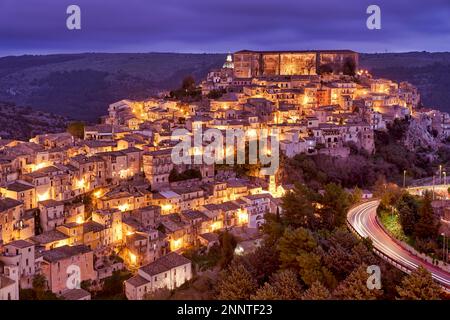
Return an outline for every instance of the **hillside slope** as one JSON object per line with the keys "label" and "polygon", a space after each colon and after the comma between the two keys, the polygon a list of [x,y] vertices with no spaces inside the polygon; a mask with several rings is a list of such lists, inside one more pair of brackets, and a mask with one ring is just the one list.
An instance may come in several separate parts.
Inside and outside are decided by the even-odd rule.
{"label": "hillside slope", "polygon": [[[221,66],[225,58],[225,54],[130,53],[124,54],[88,53],[84,54],[58,54],[54,55],[6,57],[0,58],[0,101],[12,102],[19,106],[31,107],[35,109],[63,115],[70,118],[94,121],[106,112],[108,104],[124,98],[137,99],[144,98],[163,90],[177,88],[185,75],[193,75],[198,81],[204,78],[208,70]],[[377,77],[383,77],[399,81],[407,80],[418,86],[422,95],[424,105],[444,110],[450,112],[450,53],[436,53],[414,52],[412,53],[386,54],[362,54],[360,60],[362,67],[368,69]]]}
{"label": "hillside slope", "polygon": [[439,53],[417,52],[411,52],[409,53],[362,54],[360,57],[360,63],[361,67],[370,70],[375,77],[381,77],[391,79],[397,81],[408,81],[417,86],[421,95],[423,105],[449,112],[450,108],[450,52]]}
{"label": "hillside slope", "polygon": [[105,113],[108,104],[124,98],[138,99],[147,97],[159,91],[178,87],[183,77],[187,75],[192,75],[199,80],[206,76],[207,70],[222,65],[226,55],[214,54],[185,54],[163,53],[133,54],[94,54],[80,54],[8,57],[0,58],[0,101],[14,102],[16,105],[27,106],[40,110],[56,113],[73,118],[89,120],[94,120]]}

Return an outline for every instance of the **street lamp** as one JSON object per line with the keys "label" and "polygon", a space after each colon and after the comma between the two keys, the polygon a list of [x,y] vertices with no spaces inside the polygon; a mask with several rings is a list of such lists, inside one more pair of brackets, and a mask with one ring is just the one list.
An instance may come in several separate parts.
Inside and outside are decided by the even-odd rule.
{"label": "street lamp", "polygon": [[432,194],[432,198],[434,201],[435,198],[434,193],[435,189],[434,191],[435,183],[435,175],[433,175],[433,179]]}
{"label": "street lamp", "polygon": [[446,240],[446,236],[445,233],[440,234],[443,236],[443,262],[446,263],[447,259],[447,255],[448,255],[447,251],[448,251]]}
{"label": "street lamp", "polygon": [[439,184],[442,184],[442,165],[439,165]]}
{"label": "street lamp", "polygon": [[406,170],[404,170],[403,173],[403,188],[407,187],[406,186]]}

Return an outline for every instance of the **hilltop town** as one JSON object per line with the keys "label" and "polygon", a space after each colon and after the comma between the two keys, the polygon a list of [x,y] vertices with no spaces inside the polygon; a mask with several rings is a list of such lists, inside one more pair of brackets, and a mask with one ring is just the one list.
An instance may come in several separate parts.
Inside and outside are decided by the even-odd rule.
{"label": "hilltop town", "polygon": [[[276,132],[281,156],[289,159],[298,155],[334,157],[345,160],[356,149],[370,155],[375,152],[375,131],[384,131],[397,119],[415,119],[418,125],[435,134],[432,138],[408,138],[409,144],[432,143],[430,139],[446,140],[450,133],[450,117],[448,113],[421,107],[419,90],[409,83],[374,78],[368,71],[359,68],[358,53],[347,50],[301,51],[244,51],[228,55],[222,68],[211,70],[203,81],[197,85],[192,78],[186,78],[180,89],[140,101],[126,99],[111,104],[99,124],[85,126],[68,132],[39,134],[27,141],[0,138],[0,299],[22,299],[19,293],[36,288],[37,279],[41,280],[46,290],[56,297],[67,299],[90,299],[93,292],[101,292],[106,281],[119,274],[125,274],[123,290],[127,299],[140,300],[161,288],[175,289],[192,279],[197,270],[185,253],[189,251],[206,252],[221,242],[224,229],[239,238],[235,255],[254,250],[260,240],[259,230],[265,224],[265,213],[283,214],[282,197],[294,187],[277,174],[263,175],[259,169],[261,164],[232,165],[196,162],[177,164],[173,161],[173,148],[183,137],[174,136],[174,130],[185,129],[190,132],[207,129],[252,131],[256,140],[265,129],[269,134]],[[192,158],[205,151],[194,144],[187,154]],[[363,189],[362,197],[371,198],[372,192]]]}

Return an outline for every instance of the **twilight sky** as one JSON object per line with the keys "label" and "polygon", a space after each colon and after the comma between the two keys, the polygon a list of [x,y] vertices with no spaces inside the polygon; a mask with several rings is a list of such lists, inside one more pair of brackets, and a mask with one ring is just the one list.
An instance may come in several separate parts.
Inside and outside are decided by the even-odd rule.
{"label": "twilight sky", "polygon": [[[450,51],[450,0],[226,0],[0,0],[0,56],[27,54],[81,52],[225,52],[243,49],[351,49],[362,52],[439,51]],[[71,3],[81,7],[82,30],[70,31],[66,28],[66,9]],[[366,26],[366,9],[371,3],[381,6],[382,30],[369,30]]]}

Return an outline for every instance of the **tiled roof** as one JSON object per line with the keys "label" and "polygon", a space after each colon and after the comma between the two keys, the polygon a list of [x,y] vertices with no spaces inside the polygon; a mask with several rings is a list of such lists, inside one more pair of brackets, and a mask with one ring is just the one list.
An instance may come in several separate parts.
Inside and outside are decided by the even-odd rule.
{"label": "tiled roof", "polygon": [[87,253],[92,251],[90,248],[84,245],[77,245],[75,246],[64,246],[60,247],[47,251],[46,250],[43,254],[44,261],[45,260],[49,262],[55,262],[57,261],[66,259],[77,255]]}
{"label": "tiled roof", "polygon": [[34,244],[28,241],[24,240],[18,240],[10,242],[6,245],[11,246],[13,246],[21,249],[33,246]]}
{"label": "tiled roof", "polygon": [[191,263],[190,260],[174,252],[172,252],[141,268],[140,269],[151,276],[159,274],[170,270],[176,267]]}
{"label": "tiled roof", "polygon": [[56,230],[50,230],[52,231],[45,232],[39,235],[30,238],[32,241],[38,244],[47,244],[53,242],[63,240],[71,238],[70,237]]}
{"label": "tiled roof", "polygon": [[16,181],[12,183],[7,185],[6,189],[12,191],[17,192],[21,192],[29,190],[34,189],[34,186],[28,183],[20,181]]}
{"label": "tiled roof", "polygon": [[65,300],[80,300],[89,296],[90,298],[91,294],[89,292],[83,289],[72,289],[63,293],[62,296]]}
{"label": "tiled roof", "polygon": [[3,211],[10,209],[22,204],[23,203],[14,199],[8,198],[3,198],[5,199],[0,199],[0,212]]}
{"label": "tiled roof", "polygon": [[149,281],[141,276],[139,275],[137,275],[130,278],[129,279],[125,281],[130,284],[134,287],[139,287],[149,283]]}

